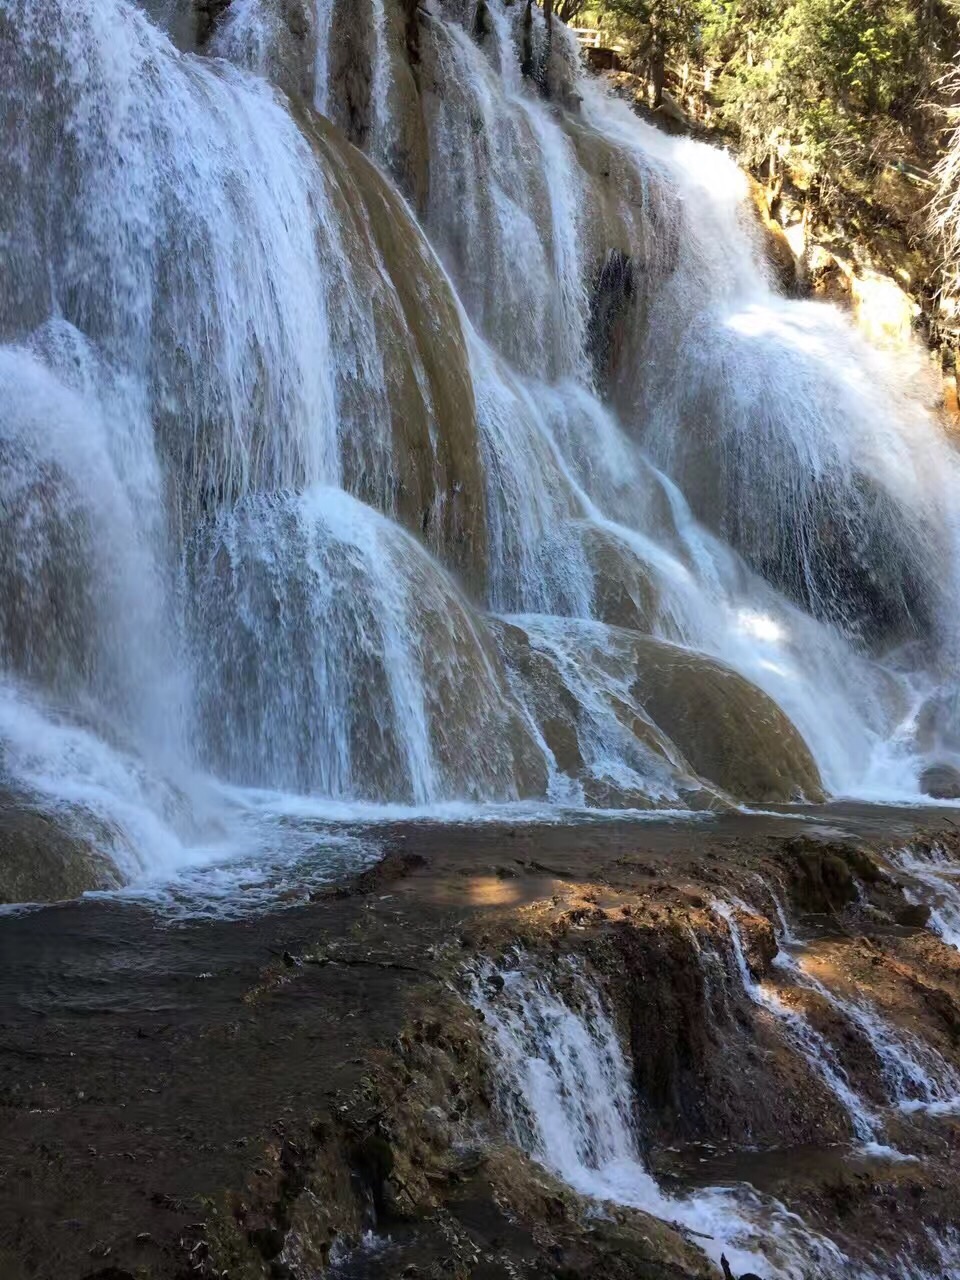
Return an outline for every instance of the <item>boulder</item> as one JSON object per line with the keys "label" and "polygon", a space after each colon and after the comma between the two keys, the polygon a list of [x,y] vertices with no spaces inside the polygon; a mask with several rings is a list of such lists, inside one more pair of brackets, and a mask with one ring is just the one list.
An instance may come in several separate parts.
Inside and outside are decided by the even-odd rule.
{"label": "boulder", "polygon": [[65,816],[55,811],[43,812],[34,799],[14,788],[0,783],[0,904],[57,901],[76,897],[88,891],[118,887],[121,881],[117,868],[95,844],[91,837],[75,830]]}
{"label": "boulder", "polygon": [[635,693],[650,716],[700,775],[736,797],[755,802],[818,801],[823,798],[822,781],[809,749],[795,726],[771,698],[744,677],[715,658],[650,637],[636,637],[631,641],[636,663]]}
{"label": "boulder", "polygon": [[0,612],[0,660],[4,666],[45,687],[67,694],[82,683],[97,647],[97,593],[94,587],[93,522],[74,481],[57,462],[37,456],[24,441],[0,439],[0,591],[5,605]]}
{"label": "boulder", "polygon": [[894,918],[897,924],[911,929],[923,929],[928,927],[931,912],[931,908],[928,904],[920,903],[908,903],[894,913]]}
{"label": "boulder", "polygon": [[920,778],[920,788],[927,795],[935,799],[960,801],[960,767],[944,762],[929,764],[923,771]]}
{"label": "boulder", "polygon": [[933,762],[950,757],[960,757],[960,689],[940,689],[925,700],[916,716],[915,745],[917,752],[925,755]]}
{"label": "boulder", "polygon": [[485,596],[487,567],[486,504],[475,399],[466,342],[455,297],[442,267],[405,203],[376,167],[329,122],[311,112],[300,112],[300,125],[314,144],[333,189],[354,286],[371,300],[378,349],[384,356],[387,403],[373,404],[346,385],[344,398],[349,419],[342,436],[346,485],[356,496],[399,521],[459,574],[478,599]]}
{"label": "boulder", "polygon": [[582,536],[582,546],[594,578],[593,612],[600,620],[613,626],[644,632],[652,630],[659,614],[660,592],[656,578],[649,568],[629,546],[607,530],[598,525],[584,524]]}
{"label": "boulder", "polygon": [[801,288],[800,267],[789,240],[780,223],[772,216],[765,188],[755,178],[747,174],[750,203],[755,219],[764,255],[773,273],[774,279],[785,294],[797,294]]}
{"label": "boulder", "polygon": [[666,641],[629,630],[576,619],[556,619],[526,631],[515,625],[498,624],[497,637],[528,711],[555,757],[559,771],[580,779],[588,803],[603,807],[643,807],[675,804],[722,805],[731,798],[754,802],[818,801],[824,796],[819,773],[807,745],[783,711],[759,688],[717,659]]}

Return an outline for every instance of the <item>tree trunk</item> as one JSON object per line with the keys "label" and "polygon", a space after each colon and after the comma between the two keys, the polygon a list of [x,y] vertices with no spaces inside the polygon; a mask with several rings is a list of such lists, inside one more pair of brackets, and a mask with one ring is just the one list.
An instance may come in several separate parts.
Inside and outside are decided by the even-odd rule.
{"label": "tree trunk", "polygon": [[661,36],[659,32],[655,34],[651,58],[651,76],[654,92],[653,108],[662,106],[665,83],[666,69],[666,50]]}
{"label": "tree trunk", "polygon": [[530,78],[534,73],[533,45],[532,34],[532,12],[533,0],[526,0],[526,4],[523,21],[521,69],[522,75]]}

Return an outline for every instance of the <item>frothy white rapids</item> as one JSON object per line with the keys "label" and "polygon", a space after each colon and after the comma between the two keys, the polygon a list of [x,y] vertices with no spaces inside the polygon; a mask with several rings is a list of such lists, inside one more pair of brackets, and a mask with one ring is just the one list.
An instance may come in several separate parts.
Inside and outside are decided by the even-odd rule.
{"label": "frothy white rapids", "polygon": [[[279,842],[250,834],[249,808],[330,814],[489,812],[489,806],[675,808],[767,797],[739,794],[682,732],[700,695],[665,727],[646,707],[630,633],[652,638],[657,680],[681,660],[724,701],[738,672],[736,733],[769,733],[783,795],[810,788],[790,773],[806,745],[828,793],[915,800],[924,763],[960,758],[956,709],[940,689],[956,668],[957,463],[912,375],[870,349],[831,307],[785,299],[773,289],[745,209],[742,175],[721,152],[659,135],[581,74],[562,27],[549,38],[538,10],[531,53],[564,83],[550,103],[521,72],[520,7],[489,0],[487,29],[477,32],[456,0],[426,6],[419,31],[424,90],[415,116],[394,4],[370,0],[344,36],[332,0],[304,7],[298,44],[274,0],[232,0],[202,54],[182,49],[131,0],[0,0],[0,242],[11,265],[0,285],[0,786],[105,844],[125,880],[150,879],[240,854],[252,865]],[[304,105],[293,111],[269,80],[339,122],[351,119],[377,170]],[[345,103],[346,38],[365,39],[366,97]],[[161,22],[182,4],[148,6]]]}
{"label": "frothy white rapids", "polygon": [[664,1194],[644,1164],[635,1120],[630,1072],[614,1027],[595,992],[575,966],[571,967],[581,1008],[574,1009],[534,975],[518,969],[503,973],[504,987],[494,998],[485,997],[482,979],[473,994],[493,1034],[501,1103],[510,1136],[526,1151],[586,1197],[631,1206],[686,1228],[717,1265],[724,1253],[736,1273],[758,1270],[797,1280],[810,1274],[809,1266],[829,1267],[832,1274],[845,1275],[845,1258],[831,1242],[806,1230],[800,1220],[777,1202],[763,1199],[747,1186],[707,1189],[684,1196]]}
{"label": "frothy white rapids", "polygon": [[[904,1114],[954,1115],[960,1112],[960,1076],[935,1048],[903,1028],[895,1027],[868,999],[842,995],[819,978],[804,957],[805,946],[787,929],[778,934],[779,951],[774,960],[775,975],[800,991],[811,992],[846,1022],[854,1034],[863,1038],[878,1061],[889,1105]],[[884,1143],[884,1118],[857,1092],[828,1038],[816,1029],[802,1011],[792,1006],[772,982],[758,982],[751,973],[738,914],[755,915],[753,909],[737,898],[729,902],[715,901],[713,909],[726,925],[739,979],[748,998],[774,1018],[786,1038],[798,1051],[848,1115],[853,1133],[866,1151],[903,1159],[897,1151]],[[775,894],[766,888],[775,903],[781,927],[787,918]]]}
{"label": "frothy white rapids", "polygon": [[895,858],[895,865],[904,872],[912,883],[903,889],[909,902],[926,904],[930,909],[929,926],[949,945],[960,950],[960,864],[950,858],[940,846],[934,844],[931,848],[921,851],[911,847],[903,848]]}
{"label": "frothy white rapids", "polygon": [[[735,1275],[744,1272],[787,1280],[819,1280],[824,1274],[854,1280],[928,1280],[930,1273],[905,1254],[889,1261],[852,1259],[833,1241],[812,1229],[780,1202],[743,1183],[667,1193],[657,1184],[644,1159],[630,1069],[611,1018],[579,963],[571,960],[561,983],[562,997],[522,953],[517,967],[474,974],[471,998],[483,1013],[497,1086],[499,1107],[510,1139],[581,1194],[601,1204],[609,1202],[641,1210],[676,1226],[718,1266],[724,1254]],[[951,1237],[935,1242],[947,1276],[954,1274],[960,1256]],[[896,1160],[897,1153],[874,1142],[867,1153]],[[791,1027],[787,1034],[805,1052],[808,1047]]]}

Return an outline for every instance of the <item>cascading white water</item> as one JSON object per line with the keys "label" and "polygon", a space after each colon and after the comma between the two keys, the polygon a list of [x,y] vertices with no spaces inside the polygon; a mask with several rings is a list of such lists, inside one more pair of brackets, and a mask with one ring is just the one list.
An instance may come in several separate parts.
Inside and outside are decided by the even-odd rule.
{"label": "cascading white water", "polygon": [[787,1036],[847,1113],[854,1133],[868,1148],[877,1148],[881,1120],[851,1084],[830,1043],[801,1012],[787,1005],[773,989],[756,981],[751,973],[735,909],[731,904],[717,901],[713,905],[715,913],[726,923],[739,977],[744,991],[752,1002],[772,1014]]}
{"label": "cascading white water", "polygon": [[[66,812],[92,776],[89,752],[63,752],[64,732],[100,745],[94,810],[119,836],[123,874],[166,865],[143,822],[170,832],[171,865],[229,836],[231,807],[244,787],[310,793],[315,803],[558,802],[636,807],[716,804],[837,793],[914,798],[924,762],[949,752],[953,727],[937,688],[955,653],[956,461],[923,403],[832,309],[775,295],[745,215],[739,171],[718,151],[658,135],[581,74],[563,28],[489,0],[484,21],[458,0],[424,6],[412,18],[389,0],[362,6],[368,48],[331,51],[340,4],[231,0],[199,54],[184,53],[130,0],[0,0],[0,239],[12,265],[0,282],[0,668],[3,678],[0,783]],[[734,772],[706,742],[718,722],[747,766]],[[353,129],[381,170],[361,158],[311,104]],[[386,174],[418,193],[427,239]],[[46,724],[26,760],[23,724]]]}
{"label": "cascading white water", "polygon": [[[813,993],[862,1036],[878,1060],[889,1103],[903,1113],[953,1114],[960,1110],[960,1075],[932,1045],[892,1023],[868,999],[842,994],[819,979],[804,954],[806,947],[790,931],[785,912],[776,895],[765,885],[774,904],[781,927],[778,937],[780,948],[773,965],[796,988]],[[756,981],[751,973],[737,913],[757,914],[748,904],[736,899],[731,902],[714,902],[714,911],[725,922],[743,990],[753,1002],[770,1012],[849,1115],[855,1135],[871,1149],[879,1149],[882,1119],[852,1086],[834,1048],[801,1012],[791,1007],[771,985]]]}
{"label": "cascading white water", "polygon": [[812,1230],[776,1200],[762,1196],[746,1184],[707,1188],[684,1195],[664,1193],[644,1164],[634,1110],[630,1069],[610,1018],[582,969],[573,961],[563,983],[573,994],[564,999],[519,956],[520,964],[496,975],[503,982],[490,983],[493,970],[475,976],[471,998],[484,1014],[498,1089],[498,1101],[510,1137],[525,1151],[582,1194],[596,1201],[612,1201],[679,1225],[717,1265],[724,1254],[736,1275],[743,1271],[794,1280],[814,1280],[825,1275],[864,1280],[877,1274],[870,1268],[849,1259],[832,1241]]}
{"label": "cascading white water", "polygon": [[[658,278],[652,303],[658,320],[644,332],[639,353],[642,371],[628,391],[635,399],[629,419],[653,454],[681,484],[697,515],[731,541],[753,565],[820,616],[833,616],[856,628],[874,592],[877,609],[901,616],[907,633],[955,586],[956,526],[949,487],[954,468],[940,472],[949,455],[933,420],[904,385],[904,371],[870,349],[832,308],[784,300],[771,290],[743,225],[745,181],[724,158],[687,141],[673,143],[646,126],[639,129],[625,106],[590,91],[583,110],[597,128],[635,154],[650,173],[675,184],[681,198],[668,214],[677,243],[676,269]],[[677,379],[658,355],[669,349],[688,375]],[[906,562],[918,581],[902,585],[894,578]],[[681,211],[696,207],[696,219]]]}
{"label": "cascading white water", "polygon": [[[756,878],[773,905],[778,925],[776,934],[779,950],[773,963],[789,975],[796,984],[814,991],[862,1033],[879,1059],[891,1101],[902,1111],[908,1113],[923,1111],[932,1114],[952,1114],[960,1111],[960,1075],[935,1048],[904,1029],[895,1027],[867,1000],[840,996],[814,975],[800,960],[805,946],[792,927],[780,897],[764,878],[757,874]],[[906,850],[894,859],[900,868],[927,888],[940,889],[939,877],[932,886],[922,878],[930,875],[930,867]],[[930,919],[932,928],[951,945],[959,945],[952,939],[950,927],[933,908]],[[932,861],[948,868],[953,864],[934,853]],[[908,901],[916,902],[916,895],[904,885],[904,894]],[[728,926],[733,918],[727,914]]]}
{"label": "cascading white water", "polygon": [[[338,488],[312,488],[297,496],[251,497],[200,528],[187,554],[189,586],[197,598],[194,649],[220,647],[223,663],[198,673],[197,692],[206,753],[221,775],[239,783],[343,799],[373,798],[430,804],[452,793],[476,799],[509,794],[522,772],[518,757],[536,752],[503,685],[495,654],[448,579],[409,534]],[[468,718],[452,712],[455,696],[473,707]],[[288,674],[282,683],[272,677],[280,669]]]}
{"label": "cascading white water", "polygon": [[909,1113],[923,1111],[935,1114],[946,1114],[960,1112],[960,1076],[933,1047],[924,1043],[908,1032],[894,1027],[867,1001],[843,997],[831,990],[803,965],[787,955],[781,955],[777,960],[799,985],[813,991],[854,1026],[864,1036],[881,1063],[884,1081],[891,1101],[902,1111]]}
{"label": "cascading white water", "polygon": [[[624,479],[643,462],[613,421],[614,444],[606,459],[597,459],[596,424],[605,411],[592,395],[564,389],[563,375],[575,377],[588,331],[580,324],[573,356],[558,338],[554,319],[590,278],[576,218],[585,200],[582,160],[550,112],[514,76],[500,76],[510,20],[493,4],[495,40],[479,48],[460,27],[442,26],[434,33],[439,64],[456,82],[431,119],[433,150],[443,155],[442,171],[432,189],[428,223],[475,322],[522,374],[510,396],[516,404],[522,380],[537,412],[513,412],[523,434],[496,432],[489,446],[497,457],[521,451],[543,478],[524,477],[528,500],[511,506],[512,521],[533,519],[534,525],[510,531],[523,551],[506,567],[509,592],[493,597],[496,607],[557,612],[556,597],[544,603],[550,573],[535,558],[560,567],[568,600],[593,596],[597,575],[566,528],[585,506],[589,529],[615,521],[642,575],[656,574],[664,618],[644,618],[642,627],[729,660],[784,706],[813,748],[829,789],[887,797],[910,790],[909,724],[930,683],[855,658],[841,630],[817,624],[758,579],[745,582],[743,563],[696,524],[678,492],[671,495],[696,573],[662,572],[677,544],[663,526],[662,505]],[[728,322],[716,308],[747,309],[758,299],[817,332],[797,355],[808,398],[822,362],[834,364],[840,334],[851,363],[873,359],[836,313],[817,305],[804,309],[775,297],[768,286],[741,210],[742,179],[726,158],[665,139],[581,81],[585,118],[596,131],[590,142],[599,149],[615,145],[641,195],[625,214],[634,256],[642,250],[653,270],[635,370],[623,369],[620,384],[644,387],[649,368],[671,377],[676,326]],[[934,472],[954,469],[953,457],[920,404],[909,407],[889,376],[880,382],[871,365],[870,388],[884,387],[911,422],[893,422],[897,450],[911,453],[906,481],[886,470],[877,482],[895,492],[882,502],[907,503],[921,523],[932,515],[923,501],[912,506],[928,480],[937,510],[932,517],[950,542],[949,497]],[[849,456],[842,466],[815,458],[818,437],[803,446],[794,387],[787,385],[773,420],[779,432],[794,432],[809,466],[854,489]],[[814,430],[841,437],[850,451],[862,444],[839,418],[835,389],[825,383],[816,394]],[[659,406],[629,404],[620,419],[635,435],[664,416]],[[564,237],[577,243],[579,280],[571,289],[568,257],[556,256],[552,243],[566,215]],[[783,353],[768,345],[755,355],[769,375],[784,378]],[[867,433],[880,415],[861,404],[853,426]],[[703,228],[683,212],[709,198],[712,206]],[[750,413],[729,411],[731,429],[750,431]],[[502,467],[493,466],[492,507],[503,495]],[[702,363],[693,356],[676,383],[684,386]],[[860,461],[892,453],[873,439]],[[585,492],[572,510],[567,471]],[[771,498],[763,518],[775,522],[784,506]],[[754,433],[751,458],[766,458],[762,436]],[[675,248],[678,266],[665,272],[656,251],[667,259]],[[805,539],[802,514],[786,526]],[[677,445],[693,438],[674,422]],[[564,603],[558,612],[583,613],[582,605]],[[529,318],[520,330],[510,317],[521,311]],[[855,506],[847,492],[838,502],[845,512]],[[549,222],[537,223],[538,208],[550,208]],[[786,463],[782,483],[793,492]],[[706,481],[716,470],[704,459]],[[536,266],[545,254],[552,270]]]}
{"label": "cascading white water", "polygon": [[392,74],[388,41],[387,18],[384,0],[371,0],[374,48],[371,89],[372,107],[372,149],[377,158],[385,159],[389,156],[391,141],[391,131],[390,94]]}
{"label": "cascading white water", "polygon": [[905,896],[914,904],[923,903],[930,908],[929,925],[948,945],[960,950],[960,866],[955,859],[950,858],[941,846],[935,845],[928,849],[920,850],[907,846],[894,856],[894,864],[914,883],[904,889]]}

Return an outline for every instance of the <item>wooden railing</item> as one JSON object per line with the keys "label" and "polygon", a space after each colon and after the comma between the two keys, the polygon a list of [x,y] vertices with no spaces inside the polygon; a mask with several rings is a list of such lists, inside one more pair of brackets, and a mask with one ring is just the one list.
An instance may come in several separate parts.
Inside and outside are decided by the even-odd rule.
{"label": "wooden railing", "polygon": [[588,48],[598,48],[603,47],[602,40],[603,34],[598,28],[569,28],[576,37],[581,46]]}
{"label": "wooden railing", "polygon": [[571,33],[575,35],[581,47],[588,49],[610,49],[619,54],[626,53],[626,46],[622,40],[613,37],[610,33],[597,28],[570,28]]}

